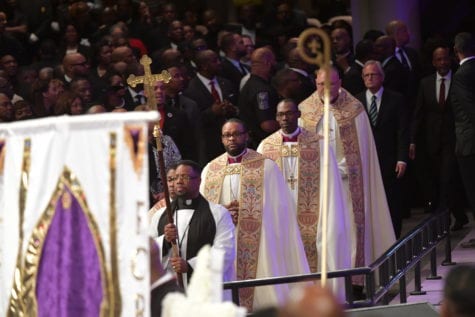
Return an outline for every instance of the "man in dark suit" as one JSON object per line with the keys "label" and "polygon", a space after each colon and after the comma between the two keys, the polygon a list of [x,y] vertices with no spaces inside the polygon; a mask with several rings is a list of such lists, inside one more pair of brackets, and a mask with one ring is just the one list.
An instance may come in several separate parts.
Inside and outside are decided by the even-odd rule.
{"label": "man in dark suit", "polygon": [[409,72],[398,60],[394,55],[396,43],[394,39],[388,36],[384,35],[379,37],[375,42],[375,46],[374,47],[376,55],[382,66],[385,73],[384,87],[400,93],[406,97],[408,90],[408,84]]}
{"label": "man in dark suit", "polygon": [[188,139],[192,142],[187,142],[188,148],[179,149],[184,159],[191,159],[195,161],[199,161],[200,153],[198,153],[199,145],[203,140],[202,133],[201,113],[197,104],[195,101],[183,95],[182,92],[184,88],[185,77],[181,66],[170,66],[167,69],[171,76],[171,80],[164,85],[166,98],[166,109],[173,109],[186,114],[190,126],[185,129],[192,133],[187,133]]}
{"label": "man in dark suit", "polygon": [[[467,197],[473,212],[475,213],[475,112],[475,39],[472,34],[464,32],[456,35],[454,42],[454,49],[457,56],[460,61],[460,67],[454,75],[450,95],[455,123],[455,131],[456,139],[455,152],[458,162]],[[475,248],[475,241],[473,245]]]}
{"label": "man in dark suit", "polygon": [[238,91],[240,83],[242,77],[249,73],[248,67],[240,62],[241,58],[246,55],[246,48],[244,45],[241,35],[235,33],[231,33],[224,35],[221,41],[221,50],[226,54],[222,60],[221,76],[227,79],[232,82],[236,91]]}
{"label": "man in dark suit", "polygon": [[417,94],[421,71],[419,55],[417,51],[407,45],[410,41],[410,33],[406,24],[400,20],[394,20],[389,22],[386,28],[386,33],[396,41],[396,47],[394,53],[399,62],[408,70],[408,94],[407,98],[413,107]]}
{"label": "man in dark suit", "polygon": [[346,28],[342,25],[338,25],[331,31],[332,51],[333,57],[333,61],[334,65],[338,68],[341,77],[350,69],[350,65],[354,62],[354,56],[352,50],[353,44],[349,26]]}
{"label": "man in dark suit", "polygon": [[315,77],[312,73],[313,69],[312,65],[308,64],[301,57],[298,48],[294,48],[289,51],[287,58],[287,62],[288,68],[297,73],[299,79],[301,83],[300,91],[298,96],[294,96],[294,100],[299,103],[310,96],[314,92],[316,88],[315,83]]}
{"label": "man in dark suit", "polygon": [[456,189],[459,182],[459,178],[455,156],[455,132],[454,121],[450,101],[447,97],[450,90],[452,76],[450,55],[448,47],[439,47],[434,50],[432,63],[437,72],[422,79],[420,86],[411,129],[410,158],[415,160],[417,152],[417,159],[420,160],[418,167],[424,169],[424,180],[427,185],[430,194],[429,199],[432,203],[432,208],[442,210],[449,207],[456,220],[452,230],[459,230],[469,221],[463,210],[463,206],[460,205],[461,199],[456,197]]}
{"label": "man in dark suit", "polygon": [[235,91],[231,82],[221,77],[217,76],[221,68],[221,64],[217,55],[213,50],[205,50],[197,53],[195,60],[198,72],[195,77],[192,78],[183,94],[196,102],[200,108],[204,140],[201,145],[202,150],[205,154],[204,158],[200,159],[200,164],[204,165],[223,152],[224,148],[221,142],[221,127],[227,119],[237,116],[237,109],[235,106],[237,98],[237,92]]}
{"label": "man in dark suit", "polygon": [[374,44],[372,40],[366,39],[357,43],[355,49],[355,60],[349,65],[349,69],[344,74],[342,78],[342,87],[349,91],[353,95],[360,93],[366,89],[364,83],[362,75],[362,69],[365,62],[369,60],[374,58]]}
{"label": "man in dark suit", "polygon": [[399,237],[401,232],[401,199],[402,195],[400,179],[404,176],[408,159],[408,138],[407,113],[404,101],[404,97],[399,93],[383,88],[384,76],[384,72],[381,65],[378,61],[371,60],[366,62],[362,72],[367,91],[361,93],[356,96],[364,105],[369,117],[371,123],[380,165],[383,182],[394,228],[397,237]]}

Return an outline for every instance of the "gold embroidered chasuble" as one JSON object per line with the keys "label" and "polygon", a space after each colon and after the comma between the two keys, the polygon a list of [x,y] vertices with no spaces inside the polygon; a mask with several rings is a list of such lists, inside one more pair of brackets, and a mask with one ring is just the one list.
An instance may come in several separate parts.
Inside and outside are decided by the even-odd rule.
{"label": "gold embroidered chasuble", "polygon": [[[240,174],[240,181],[239,213],[237,227],[237,254],[236,258],[237,264],[237,280],[255,279],[257,270],[262,220],[264,181],[264,165],[265,157],[249,148],[242,158],[241,164],[236,164],[228,165],[227,161],[228,155],[225,153],[214,160],[210,163],[205,182],[205,197],[210,201],[216,203],[220,203],[220,195],[222,191],[223,181],[225,176],[231,174]],[[249,311],[252,311],[254,292],[254,288],[244,288],[239,291],[240,305],[247,307]]]}
{"label": "gold embroidered chasuble", "polygon": [[321,138],[318,134],[302,128],[298,138],[297,144],[293,144],[289,147],[284,145],[282,135],[279,131],[264,139],[258,149],[261,153],[276,162],[282,172],[285,168],[282,157],[297,157],[297,163],[294,168],[296,171],[298,188],[297,191],[297,220],[309,265],[312,272],[318,272],[318,255],[316,241],[320,207],[320,145],[319,141]]}
{"label": "gold embroidered chasuble", "polygon": [[[360,102],[343,89],[341,89],[338,99],[330,108],[333,115],[338,124],[340,140],[336,142],[341,142],[348,170],[348,179],[357,237],[356,246],[356,256],[354,266],[361,267],[365,265],[365,214],[363,176],[362,166],[358,136],[358,132],[356,127],[355,118],[362,113],[364,109]],[[312,130],[316,128],[323,116],[324,105],[316,92],[299,105],[299,109],[302,114],[303,127]]]}

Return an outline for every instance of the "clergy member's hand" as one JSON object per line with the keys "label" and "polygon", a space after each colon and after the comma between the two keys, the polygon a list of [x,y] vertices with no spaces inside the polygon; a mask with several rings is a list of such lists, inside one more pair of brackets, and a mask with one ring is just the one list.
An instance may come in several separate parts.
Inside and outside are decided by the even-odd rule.
{"label": "clergy member's hand", "polygon": [[405,173],[406,167],[407,164],[404,162],[397,162],[395,171],[397,174],[396,178],[397,177],[399,179],[403,177]]}
{"label": "clergy member's hand", "polygon": [[170,242],[177,239],[178,238],[177,234],[177,230],[175,225],[171,223],[168,223],[164,228],[164,237],[167,242]]}
{"label": "clergy member's hand", "polygon": [[170,259],[170,263],[172,267],[173,270],[178,273],[186,273],[188,269],[188,266],[186,261],[180,257],[171,257]]}
{"label": "clergy member's hand", "polygon": [[236,199],[229,204],[224,206],[230,212],[234,225],[237,225],[238,221],[239,211],[239,203]]}

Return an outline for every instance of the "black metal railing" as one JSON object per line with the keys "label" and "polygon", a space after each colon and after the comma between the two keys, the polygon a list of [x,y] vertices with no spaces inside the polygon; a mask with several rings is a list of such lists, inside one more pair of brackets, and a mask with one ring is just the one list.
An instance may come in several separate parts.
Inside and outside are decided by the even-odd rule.
{"label": "black metal railing", "polygon": [[[398,241],[388,250],[369,266],[328,272],[328,278],[345,278],[345,295],[348,308],[373,306],[377,303],[389,304],[389,292],[399,281],[399,288],[400,302],[404,304],[407,300],[406,287],[406,276],[409,271],[414,268],[414,290],[411,294],[416,295],[425,293],[421,290],[421,260],[430,254],[431,275],[427,279],[438,279],[437,270],[436,246],[445,238],[445,259],[441,265],[450,265],[454,264],[451,259],[450,224],[450,213],[446,210],[429,217]],[[231,289],[233,302],[239,305],[238,289],[242,288],[282,284],[304,282],[321,279],[321,273],[308,274],[238,281],[224,283],[224,289]],[[352,277],[364,275],[366,295],[364,300],[356,300],[353,293]]]}

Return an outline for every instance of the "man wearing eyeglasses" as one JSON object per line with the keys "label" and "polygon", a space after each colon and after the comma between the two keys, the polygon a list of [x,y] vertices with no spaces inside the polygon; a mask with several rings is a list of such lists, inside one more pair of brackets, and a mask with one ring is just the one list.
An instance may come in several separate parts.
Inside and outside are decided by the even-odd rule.
{"label": "man wearing eyeglasses", "polygon": [[[358,267],[368,265],[375,260],[395,242],[395,238],[381,176],[377,154],[370,124],[362,103],[341,87],[341,82],[338,71],[332,67],[329,71],[318,70],[316,82],[317,91],[299,105],[299,109],[302,113],[302,126],[323,135],[324,89],[324,83],[327,76],[330,82],[330,113],[329,118],[330,134],[329,143],[334,150],[348,205],[354,216],[354,220],[351,227],[352,233],[356,238],[351,247],[353,251],[353,266]],[[353,281],[357,284],[362,284],[363,280],[357,276]]]}
{"label": "man wearing eyeglasses", "polygon": [[[309,269],[298,227],[295,207],[284,179],[277,165],[272,160],[246,147],[249,139],[248,130],[244,123],[238,119],[230,119],[223,125],[221,137],[226,152],[209,163],[204,169],[202,175],[203,182],[200,190],[208,200],[225,206],[231,214],[236,225],[237,254],[236,259],[237,279],[241,280],[309,273]],[[250,310],[283,303],[288,296],[289,289],[295,286],[291,284],[260,287],[239,290],[240,304]]]}
{"label": "man wearing eyeglasses", "polygon": [[[158,236],[157,241],[162,251],[161,256],[163,265],[176,273],[182,273],[185,287],[188,283],[196,264],[196,256],[201,247],[207,244],[225,251],[223,271],[224,275],[224,281],[229,281],[235,278],[233,262],[235,257],[235,245],[234,226],[230,214],[223,206],[207,201],[199,192],[201,180],[201,169],[195,161],[183,160],[178,163],[174,176],[174,187],[176,198],[170,205],[173,212],[173,223],[168,223],[166,207],[160,209],[152,217],[151,224],[157,232]],[[172,256],[171,251],[171,240],[176,240],[181,256]]]}
{"label": "man wearing eyeglasses", "polygon": [[62,64],[63,68],[64,75],[61,79],[68,88],[73,79],[80,77],[88,77],[89,73],[89,66],[86,57],[79,53],[69,53],[64,56]]}
{"label": "man wearing eyeglasses", "polygon": [[366,90],[355,97],[363,103],[370,120],[381,170],[381,174],[389,208],[396,237],[399,238],[401,232],[402,220],[402,208],[403,194],[401,182],[405,174],[408,158],[408,152],[409,138],[407,105],[404,96],[383,86],[385,74],[380,61],[370,60],[365,63],[362,72],[362,76],[365,84]]}
{"label": "man wearing eyeglasses", "polygon": [[[351,268],[351,219],[347,203],[343,195],[343,189],[333,152],[330,147],[329,164],[329,173],[328,184],[320,177],[323,173],[323,144],[322,137],[315,132],[297,126],[300,115],[297,104],[292,99],[283,99],[277,106],[276,119],[279,123],[281,129],[263,140],[256,151],[274,160],[282,172],[292,194],[293,202],[297,210],[297,220],[309,265],[312,272],[317,272],[321,271],[318,254],[320,254],[321,248],[322,225],[320,220],[323,212],[322,198],[320,194],[326,186],[329,198],[328,213],[328,248],[330,252],[327,264],[328,271]],[[344,285],[337,285],[335,279],[331,279],[330,282],[335,292],[343,291]]]}

